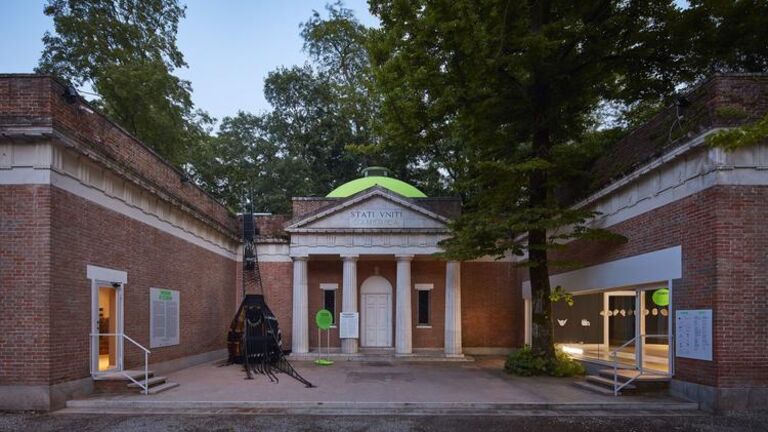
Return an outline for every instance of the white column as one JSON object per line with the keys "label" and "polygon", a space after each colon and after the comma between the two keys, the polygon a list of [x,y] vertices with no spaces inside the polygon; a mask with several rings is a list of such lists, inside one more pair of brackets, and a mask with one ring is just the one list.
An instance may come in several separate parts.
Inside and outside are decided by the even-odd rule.
{"label": "white column", "polygon": [[[357,262],[358,255],[343,255],[343,275],[342,298],[342,312],[358,312]],[[358,339],[352,338],[346,338],[341,341],[342,353],[349,354],[353,354],[358,352]]]}
{"label": "white column", "polygon": [[445,332],[444,351],[447,356],[462,356],[461,312],[461,293],[460,270],[460,262],[454,261],[447,261],[446,266],[445,316]]}
{"label": "white column", "polygon": [[395,329],[396,339],[395,347],[396,354],[407,355],[412,353],[412,318],[411,295],[412,286],[411,281],[411,262],[414,255],[396,255],[397,263],[396,309],[396,325]]}
{"label": "white column", "polygon": [[309,327],[308,294],[308,256],[298,256],[293,258],[293,302],[292,325],[292,352],[298,354],[309,352],[309,339],[308,335]]}

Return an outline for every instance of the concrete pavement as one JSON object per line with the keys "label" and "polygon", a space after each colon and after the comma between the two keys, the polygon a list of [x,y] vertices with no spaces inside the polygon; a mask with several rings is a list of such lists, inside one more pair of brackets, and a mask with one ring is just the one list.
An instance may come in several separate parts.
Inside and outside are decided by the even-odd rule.
{"label": "concrete pavement", "polygon": [[513,415],[564,412],[601,412],[672,413],[696,410],[696,405],[667,397],[627,396],[618,398],[591,393],[573,385],[574,379],[541,377],[527,378],[510,376],[502,371],[503,357],[490,357],[467,363],[435,363],[391,361],[361,362],[338,362],[331,366],[318,366],[310,362],[294,362],[297,371],[318,387],[309,389],[285,375],[279,374],[280,383],[272,383],[264,376],[257,375],[254,380],[246,380],[241,367],[237,365],[221,367],[212,363],[185,369],[169,375],[169,379],[180,384],[179,388],[148,396],[137,394],[92,397],[84,400],[70,401],[64,413],[110,412],[115,413],[202,413],[245,412],[254,414],[413,415]]}

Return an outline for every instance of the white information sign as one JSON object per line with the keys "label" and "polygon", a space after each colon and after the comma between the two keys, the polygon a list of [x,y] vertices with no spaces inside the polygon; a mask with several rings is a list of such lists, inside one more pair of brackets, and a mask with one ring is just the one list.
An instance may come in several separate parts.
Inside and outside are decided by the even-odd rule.
{"label": "white information sign", "polygon": [[359,338],[359,312],[340,312],[340,338],[344,339],[347,338],[355,339]]}
{"label": "white information sign", "polygon": [[349,227],[354,228],[400,228],[404,226],[404,214],[401,209],[391,208],[380,208],[378,209],[357,209],[349,211],[348,220]]}
{"label": "white information sign", "polygon": [[179,325],[180,295],[179,291],[166,289],[150,288],[150,347],[153,348],[175,345],[179,344]]}
{"label": "white information sign", "polygon": [[713,326],[711,309],[702,309],[700,310],[680,310],[676,311],[676,330],[675,334],[676,342],[676,356],[679,357],[703,360],[712,361],[713,357],[713,345],[712,330]]}

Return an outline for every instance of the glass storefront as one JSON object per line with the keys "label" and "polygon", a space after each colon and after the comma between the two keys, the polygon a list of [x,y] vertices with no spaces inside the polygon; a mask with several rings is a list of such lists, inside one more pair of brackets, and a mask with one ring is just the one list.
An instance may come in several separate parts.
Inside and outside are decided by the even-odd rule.
{"label": "glass storefront", "polygon": [[[566,352],[578,359],[612,362],[611,352],[621,347],[617,352],[619,366],[627,368],[642,368],[662,372],[669,372],[669,342],[667,337],[669,328],[669,296],[666,287],[656,287],[651,288],[625,289],[590,294],[574,295],[571,307],[564,301],[555,302],[552,307],[555,323],[554,335],[556,344]],[[642,346],[641,359],[636,355]],[[633,341],[623,348],[628,341]]]}

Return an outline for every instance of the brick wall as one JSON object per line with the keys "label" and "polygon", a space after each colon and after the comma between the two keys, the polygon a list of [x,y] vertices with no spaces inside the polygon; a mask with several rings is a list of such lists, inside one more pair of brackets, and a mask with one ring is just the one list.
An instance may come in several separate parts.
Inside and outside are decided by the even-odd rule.
{"label": "brick wall", "polygon": [[291,262],[260,262],[260,268],[264,290],[265,301],[270,309],[275,315],[278,321],[282,335],[283,349],[291,349],[292,321],[292,294],[293,286],[292,282],[293,268]]}
{"label": "brick wall", "polygon": [[335,205],[344,199],[336,198],[325,198],[302,197],[298,198],[293,198],[292,203],[292,220],[299,220],[304,216],[313,213],[331,205]]}
{"label": "brick wall", "polygon": [[442,261],[429,261],[413,260],[412,265],[412,284],[423,283],[430,283],[435,285],[430,294],[430,328],[418,328],[418,291],[411,287],[412,302],[413,348],[443,348],[445,340],[445,289],[446,263]]}
{"label": "brick wall", "polygon": [[[150,364],[224,348],[235,301],[235,261],[214,253],[57,188],[53,188],[51,209],[52,281],[50,296],[51,347],[50,352],[50,383],[56,383],[89,376],[89,340],[91,312],[91,285],[86,276],[86,266],[90,264],[128,272],[124,295],[124,313],[125,333],[149,349],[149,287],[180,290],[180,345],[151,349]],[[143,353],[126,342],[125,347],[125,366],[131,368],[143,364]]]}
{"label": "brick wall", "polygon": [[[49,224],[51,216],[51,188],[46,185],[15,186],[3,185],[0,189],[0,330],[0,384],[48,384],[50,374],[49,349],[51,342],[49,334],[51,315],[49,307],[51,303],[49,296],[51,288],[51,230]],[[0,105],[4,99],[0,93]]]}
{"label": "brick wall", "polygon": [[517,276],[517,269],[512,263],[498,262],[465,262],[461,264],[462,338],[464,347],[521,347],[524,343],[524,315],[521,285]]}
{"label": "brick wall", "polygon": [[[315,323],[315,315],[323,306],[323,292],[320,288],[319,283],[338,283],[338,288],[336,291],[336,307],[335,320],[339,320],[339,314],[342,310],[343,301],[342,282],[343,284],[342,263],[341,259],[310,259],[308,263],[308,291],[309,329],[309,345],[313,348],[318,346],[318,338],[317,327]],[[333,328],[329,330],[330,334],[330,343],[332,347],[340,347],[339,328]],[[327,335],[322,331],[322,342],[324,348],[327,344]],[[363,281],[358,280],[358,284]]]}
{"label": "brick wall", "polygon": [[228,210],[199,188],[190,183],[181,182],[182,173],[166,162],[153,151],[110,120],[93,109],[93,115],[79,108],[80,103],[70,104],[63,99],[64,85],[48,76],[30,75],[0,74],[0,130],[33,127],[53,127],[58,132],[71,139],[70,143],[82,152],[86,152],[118,172],[141,183],[145,188],[186,209],[195,217],[208,223],[223,232],[237,233],[236,222]]}
{"label": "brick wall", "polygon": [[[690,91],[686,96],[691,105],[680,110],[682,121],[677,121],[677,108],[673,106],[667,108],[641,126],[632,131],[624,138],[612,146],[606,154],[596,162],[593,169],[594,191],[628,174],[637,168],[695,136],[714,127],[728,127],[752,122],[768,113],[768,75],[750,75],[735,75],[715,76]],[[669,140],[671,128],[673,141]]]}
{"label": "brick wall", "polygon": [[588,266],[679,245],[683,254],[683,277],[673,285],[673,300],[675,309],[712,308],[714,317],[714,362],[676,358],[675,374],[677,379],[707,385],[726,387],[747,386],[768,387],[768,355],[764,349],[768,344],[768,318],[765,313],[768,308],[768,236],[763,227],[768,208],[768,187],[732,186],[717,186],[612,226],[611,230],[625,236],[629,241],[624,244],[609,242],[572,242],[564,253],[552,254],[555,259],[573,260]]}

